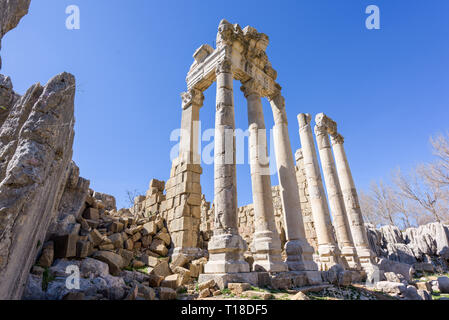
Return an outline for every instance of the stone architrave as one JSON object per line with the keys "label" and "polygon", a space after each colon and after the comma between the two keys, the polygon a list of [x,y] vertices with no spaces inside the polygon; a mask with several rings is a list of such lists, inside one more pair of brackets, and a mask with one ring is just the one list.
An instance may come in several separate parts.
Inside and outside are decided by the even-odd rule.
{"label": "stone architrave", "polygon": [[245,242],[238,233],[237,208],[236,169],[235,140],[234,134],[235,128],[234,102],[233,89],[233,74],[231,61],[226,58],[219,62],[216,68],[217,87],[216,106],[215,141],[215,157],[214,166],[215,176],[214,180],[215,198],[215,212],[214,233],[208,245],[209,256],[209,260],[204,268],[205,274],[216,274],[249,272],[249,265],[244,259],[243,254],[246,250],[247,246]]}
{"label": "stone architrave", "polygon": [[354,242],[361,265],[365,268],[370,268],[372,264],[372,259],[374,255],[370,248],[359,201],[357,192],[345,151],[344,146],[344,138],[340,134],[336,133],[331,136],[332,146],[334,153],[339,181],[343,196],[345,207],[349,220],[349,224]]}
{"label": "stone architrave", "polygon": [[274,130],[274,144],[279,183],[281,201],[284,214],[285,228],[287,240],[285,247],[287,257],[286,261],[290,270],[295,271],[302,271],[304,270],[313,271],[317,270],[317,266],[313,259],[314,250],[310,244],[306,240],[304,224],[301,211],[301,207],[298,186],[296,178],[295,166],[292,151],[288,130],[288,123],[285,108],[285,101],[282,94],[279,93],[269,98],[272,109],[275,123]]}
{"label": "stone architrave", "polygon": [[316,116],[315,121],[315,132],[325,183],[326,188],[333,220],[333,224],[343,260],[347,264],[346,266],[352,269],[360,269],[359,265],[357,255],[353,242],[342,194],[341,188],[338,179],[334,158],[332,152],[329,134],[335,133],[337,129],[337,124],[325,115],[321,113]]}
{"label": "stone architrave", "polygon": [[287,266],[282,260],[281,251],[282,253],[280,238],[276,228],[273,203],[270,172],[268,155],[266,129],[262,106],[260,85],[253,79],[244,83],[241,88],[247,100],[248,106],[249,148],[251,175],[255,225],[254,244],[255,251],[253,269],[256,271],[261,271],[276,272],[287,271]]}
{"label": "stone architrave", "polygon": [[329,210],[324,189],[311,127],[311,118],[309,114],[299,114],[298,119],[300,131],[300,137],[304,161],[305,170],[307,178],[313,217],[317,234],[318,244],[318,251],[320,258],[320,269],[325,270],[341,262],[340,255],[340,251],[338,247],[333,233]]}

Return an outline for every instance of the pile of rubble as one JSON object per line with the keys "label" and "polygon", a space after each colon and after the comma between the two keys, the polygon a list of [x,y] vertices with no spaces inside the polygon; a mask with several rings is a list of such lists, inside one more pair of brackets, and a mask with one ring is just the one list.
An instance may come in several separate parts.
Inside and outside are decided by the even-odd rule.
{"label": "pile of rubble", "polygon": [[[182,255],[177,256],[170,262],[169,253],[171,246],[171,239],[166,227],[164,219],[158,216],[146,217],[134,217],[128,209],[116,211],[113,197],[90,191],[86,199],[84,212],[76,219],[76,223],[70,234],[52,236],[43,246],[42,252],[32,268],[24,295],[24,299],[145,299],[176,299],[176,290],[187,290],[184,286],[192,283],[198,277],[207,261],[205,258],[192,261]],[[79,289],[67,286],[67,279],[71,279],[69,270],[80,270]]]}

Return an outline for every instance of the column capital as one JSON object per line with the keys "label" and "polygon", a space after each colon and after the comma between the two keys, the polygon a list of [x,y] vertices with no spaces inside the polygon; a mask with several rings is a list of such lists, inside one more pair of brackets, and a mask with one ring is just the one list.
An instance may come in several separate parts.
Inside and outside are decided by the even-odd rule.
{"label": "column capital", "polygon": [[307,128],[311,123],[311,115],[309,114],[300,113],[302,114],[298,114],[297,118],[300,129],[301,131],[303,128]]}
{"label": "column capital", "polygon": [[337,133],[337,123],[334,121],[329,117],[323,113],[321,113],[316,115],[315,120],[316,126],[321,128],[318,130],[325,130],[328,134],[333,135]]}
{"label": "column capital", "polygon": [[269,102],[275,104],[278,109],[284,109],[285,107],[285,99],[282,95],[280,91],[277,91],[276,93],[268,97]]}
{"label": "column capital", "polygon": [[201,107],[203,106],[204,99],[204,95],[201,90],[195,89],[191,89],[186,92],[181,93],[182,103],[182,110],[186,109],[192,105],[195,105]]}
{"label": "column capital", "polygon": [[284,123],[284,124],[288,125],[288,121],[285,108],[285,99],[281,94],[279,91],[278,93],[269,97],[268,98],[270,102],[272,108],[274,119],[275,124],[280,124]]}
{"label": "column capital", "polygon": [[326,135],[328,134],[327,129],[327,127],[321,123],[321,124],[316,123],[315,127],[314,128],[315,135],[318,136]]}
{"label": "column capital", "polygon": [[344,137],[340,134],[337,133],[333,135],[332,134],[331,139],[332,145],[340,144],[344,144]]}
{"label": "column capital", "polygon": [[225,57],[217,63],[216,70],[215,69],[217,77],[219,74],[226,73],[231,73],[232,75],[233,66],[232,68],[232,63],[230,59]]}
{"label": "column capital", "polygon": [[257,81],[254,79],[249,79],[251,80],[244,82],[246,83],[242,83],[241,90],[244,94],[245,98],[247,98],[251,95],[253,94],[257,94],[260,97],[262,97],[263,93],[263,88],[261,84]]}

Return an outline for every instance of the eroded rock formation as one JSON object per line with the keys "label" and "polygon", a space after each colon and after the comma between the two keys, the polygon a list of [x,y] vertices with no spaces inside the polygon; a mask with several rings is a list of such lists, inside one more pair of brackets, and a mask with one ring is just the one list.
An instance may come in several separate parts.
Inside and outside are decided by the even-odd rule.
{"label": "eroded rock formation", "polygon": [[420,226],[417,228],[411,228],[407,229],[403,232],[394,226],[384,226],[378,229],[371,225],[366,223],[367,232],[371,248],[378,257],[383,257],[390,260],[415,266],[418,271],[430,271],[428,272],[447,270],[449,259],[449,226],[442,223],[432,223]]}
{"label": "eroded rock formation", "polygon": [[[74,136],[74,108],[75,80],[73,76],[67,73],[63,73],[51,79],[44,87],[36,83],[15,103],[0,130],[0,153],[1,157],[0,170],[0,279],[2,285],[0,289],[0,298],[19,298],[28,272],[39,249],[44,240],[51,220],[56,216],[58,207],[69,172],[72,155],[72,147]],[[19,265],[21,272],[16,272]]]}
{"label": "eroded rock formation", "polygon": [[[0,50],[1,48],[1,40],[6,33],[16,27],[23,16],[27,14],[30,3],[31,0],[2,0],[0,3]],[[0,70],[2,65],[1,58],[0,56]]]}

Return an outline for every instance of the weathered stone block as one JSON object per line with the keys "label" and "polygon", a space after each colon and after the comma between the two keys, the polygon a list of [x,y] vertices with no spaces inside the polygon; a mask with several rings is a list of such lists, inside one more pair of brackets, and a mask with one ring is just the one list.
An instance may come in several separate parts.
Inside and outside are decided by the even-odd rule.
{"label": "weathered stone block", "polygon": [[75,257],[76,255],[76,245],[78,238],[78,236],[74,234],[69,234],[67,235],[57,236],[53,238],[54,244],[54,256],[57,258],[68,258]]}
{"label": "weathered stone block", "polygon": [[170,288],[164,287],[160,287],[158,291],[159,291],[159,299],[162,300],[174,300],[177,298],[177,294],[176,291]]}
{"label": "weathered stone block", "polygon": [[123,258],[119,255],[112,252],[106,251],[98,251],[93,254],[93,258],[94,258],[101,261],[106,263],[109,267],[110,273],[115,276],[118,276],[125,263],[124,262]]}
{"label": "weathered stone block", "polygon": [[163,256],[167,255],[168,251],[168,250],[165,245],[165,244],[162,240],[158,239],[154,239],[150,247],[150,250],[154,252]]}
{"label": "weathered stone block", "polygon": [[99,210],[94,208],[88,208],[84,211],[83,216],[85,219],[98,221],[99,219]]}
{"label": "weathered stone block", "polygon": [[228,289],[230,289],[233,294],[239,295],[243,293],[245,291],[247,291],[251,289],[251,285],[248,283],[229,283],[228,285]]}

